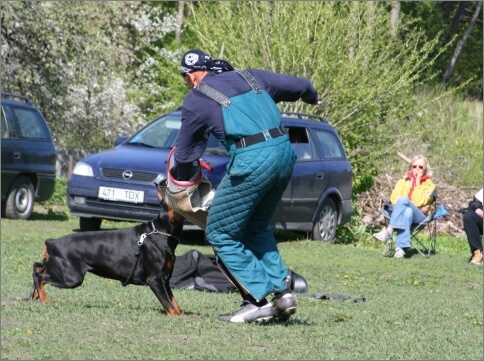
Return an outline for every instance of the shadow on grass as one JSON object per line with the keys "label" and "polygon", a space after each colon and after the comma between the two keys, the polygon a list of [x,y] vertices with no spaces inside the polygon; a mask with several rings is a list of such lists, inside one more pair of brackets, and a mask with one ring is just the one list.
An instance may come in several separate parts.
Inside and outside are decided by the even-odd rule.
{"label": "shadow on grass", "polygon": [[30,218],[30,220],[41,221],[67,221],[69,218],[68,214],[62,211],[54,211],[50,209],[45,213],[33,212]]}
{"label": "shadow on grass", "polygon": [[[181,237],[181,243],[185,245],[210,245],[206,240],[204,231],[200,230],[184,230]],[[296,242],[308,239],[303,232],[294,232],[283,230],[275,230],[274,235],[278,243],[279,242]]]}

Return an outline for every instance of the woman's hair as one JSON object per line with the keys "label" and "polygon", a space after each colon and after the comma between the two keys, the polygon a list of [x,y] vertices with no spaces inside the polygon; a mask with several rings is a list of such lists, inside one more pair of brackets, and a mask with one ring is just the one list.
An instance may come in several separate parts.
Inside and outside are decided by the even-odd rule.
{"label": "woman's hair", "polygon": [[425,174],[431,177],[433,175],[432,172],[431,168],[428,161],[426,157],[422,155],[415,155],[411,160],[408,166],[408,171],[410,171],[412,170],[412,166],[414,162],[420,159],[423,159],[425,162],[426,166],[426,170]]}

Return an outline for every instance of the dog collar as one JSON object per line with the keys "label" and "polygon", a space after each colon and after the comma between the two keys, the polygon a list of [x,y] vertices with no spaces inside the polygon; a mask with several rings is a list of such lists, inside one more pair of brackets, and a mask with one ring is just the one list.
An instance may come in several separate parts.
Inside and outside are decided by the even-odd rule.
{"label": "dog collar", "polygon": [[142,246],[144,242],[145,238],[152,234],[161,234],[166,236],[169,237],[175,238],[178,242],[180,241],[179,238],[167,233],[163,232],[157,230],[153,222],[151,222],[151,224],[153,229],[154,230],[149,233],[143,233],[140,237],[139,241],[138,242],[138,246]]}

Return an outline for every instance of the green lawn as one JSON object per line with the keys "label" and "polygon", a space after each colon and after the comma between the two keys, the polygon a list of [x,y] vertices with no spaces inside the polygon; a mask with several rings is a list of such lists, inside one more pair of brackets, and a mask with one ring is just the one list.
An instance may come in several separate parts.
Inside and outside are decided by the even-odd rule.
{"label": "green lawn", "polygon": [[[1,220],[1,256],[1,359],[182,359],[303,359],[374,360],[393,359],[472,360],[483,359],[483,268],[467,264],[469,253],[462,238],[438,237],[437,254],[428,259],[415,255],[404,260],[382,257],[382,244],[365,242],[347,245],[327,244],[305,240],[292,241],[281,235],[280,250],[288,267],[306,278],[309,285],[309,295],[297,295],[298,311],[288,323],[267,325],[222,323],[216,319],[219,314],[235,310],[239,305],[239,295],[180,290],[174,289],[175,296],[184,313],[182,317],[168,317],[148,287],[129,286],[124,288],[118,282],[88,275],[80,288],[65,290],[47,286],[47,293],[53,302],[49,306],[25,300],[30,291],[32,263],[40,260],[45,239],[71,233],[79,228],[76,217],[56,221],[49,217],[36,217],[31,221]],[[179,256],[192,248],[209,254],[212,250],[203,243],[196,232],[184,232],[184,240],[176,252]],[[367,302],[329,301],[308,297],[314,293],[338,293],[354,297],[364,297]],[[128,223],[105,223],[104,228],[133,225]]]}

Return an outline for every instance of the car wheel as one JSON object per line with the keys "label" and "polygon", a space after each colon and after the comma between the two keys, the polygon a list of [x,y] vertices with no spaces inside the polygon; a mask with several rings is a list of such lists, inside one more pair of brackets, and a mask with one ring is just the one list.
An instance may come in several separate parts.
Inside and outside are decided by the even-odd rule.
{"label": "car wheel", "polygon": [[92,218],[80,217],[79,222],[81,232],[82,231],[96,231],[100,230],[102,221],[102,219],[98,218]]}
{"label": "car wheel", "polygon": [[336,233],[337,223],[338,216],[335,204],[333,200],[328,197],[323,203],[315,224],[313,228],[313,240],[328,242],[334,242]]}
{"label": "car wheel", "polygon": [[29,219],[33,211],[35,197],[34,188],[29,178],[25,176],[19,176],[13,183],[5,203],[5,217],[13,219]]}

